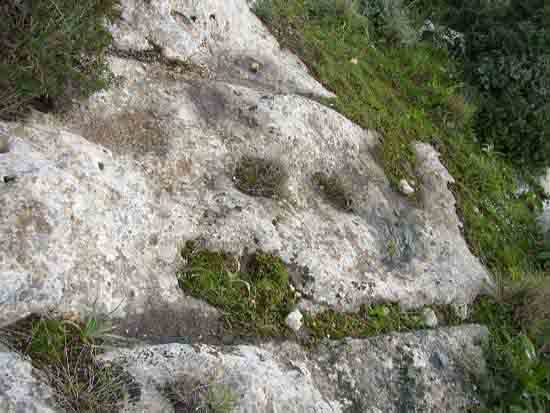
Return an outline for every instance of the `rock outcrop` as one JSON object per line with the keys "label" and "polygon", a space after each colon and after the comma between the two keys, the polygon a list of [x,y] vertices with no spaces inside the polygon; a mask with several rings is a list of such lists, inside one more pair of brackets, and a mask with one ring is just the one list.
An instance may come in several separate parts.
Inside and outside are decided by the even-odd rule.
{"label": "rock outcrop", "polygon": [[220,348],[211,346],[174,344],[116,351],[104,356],[104,360],[121,365],[136,378],[141,387],[141,400],[128,405],[127,412],[171,412],[174,404],[169,389],[183,382],[226,386],[233,394],[236,405],[235,412],[385,412],[463,412],[478,405],[469,376],[475,377],[483,371],[483,365],[477,364],[481,356],[480,340],[486,335],[486,329],[476,326],[465,327],[407,334],[396,334],[364,340],[347,340],[336,342],[327,342],[312,352],[306,352],[296,344],[288,343],[258,347],[242,346]]}
{"label": "rock outcrop", "polygon": [[[122,18],[111,28],[116,40],[110,63],[117,80],[112,87],[79,104],[68,115],[36,115],[26,122],[0,123],[0,133],[10,150],[0,154],[0,327],[32,314],[52,309],[101,314],[117,319],[123,333],[133,336],[156,336],[169,343],[172,337],[186,337],[203,343],[220,337],[218,311],[180,291],[176,278],[178,245],[195,238],[206,247],[239,254],[260,249],[277,254],[290,266],[293,285],[302,296],[301,310],[323,307],[351,311],[372,302],[396,302],[406,309],[432,304],[469,304],[488,280],[487,272],[469,250],[461,234],[453,196],[447,185],[453,181],[430,145],[416,144],[418,181],[412,197],[395,192],[373,154],[380,138],[374,131],[364,130],[315,99],[332,95],[307,73],[307,68],[294,56],[281,48],[250,10],[246,0],[122,0]],[[480,359],[479,349],[471,343],[483,334],[479,327],[330,343],[310,356],[295,345],[226,348],[178,344],[118,351],[105,358],[119,361],[140,378],[145,390],[142,403],[167,403],[155,387],[180,374],[196,374],[221,368],[223,378],[238,392],[240,411],[329,411],[402,412],[410,402],[421,411],[461,411],[474,394],[461,380],[466,359]],[[278,161],[288,176],[282,197],[252,197],[235,187],[235,167],[244,156]],[[325,200],[311,178],[318,173],[341,177],[351,186],[352,208],[340,210]],[[19,396],[1,389],[0,396],[17,402]],[[1,353],[4,364],[15,362],[12,353]]]}
{"label": "rock outcrop", "polygon": [[21,412],[30,413],[55,413],[53,391],[45,384],[36,378],[34,374],[33,369],[29,361],[24,359],[0,345],[0,413],[17,413]]}
{"label": "rock outcrop", "polygon": [[[417,201],[394,191],[372,154],[379,141],[375,132],[364,130],[329,108],[297,94],[277,92],[249,79],[244,86],[240,75],[214,65],[209,69],[220,70],[226,80],[208,79],[191,68],[168,79],[162,62],[149,63],[112,57],[112,69],[118,77],[118,85],[89,99],[66,118],[0,125],[1,133],[10,139],[10,152],[0,155],[3,188],[0,197],[3,246],[0,263],[6,286],[0,295],[1,323],[10,322],[24,314],[54,305],[73,310],[95,308],[105,313],[116,309],[126,318],[152,312],[176,312],[186,300],[176,288],[174,261],[179,242],[200,237],[209,247],[226,249],[237,254],[259,248],[276,253],[295,268],[294,284],[310,302],[352,312],[365,302],[394,301],[411,308],[433,303],[470,302],[488,278],[486,272],[469,250],[460,233],[452,194],[446,186],[453,181],[430,146],[417,144],[419,189]],[[235,165],[243,156],[275,158],[286,168],[289,177],[285,199],[255,198],[241,192],[232,184]],[[169,44],[180,45],[189,33],[174,22],[164,27],[159,16],[172,21],[178,8],[168,9],[164,2],[138,3],[128,2],[125,13],[132,15],[120,23],[129,34],[135,19],[136,32],[157,27]],[[211,51],[233,47],[232,32],[249,26],[235,21],[245,3],[237,0],[229,2],[201,2],[194,11],[200,28],[205,15],[217,15],[207,23],[228,27],[226,36],[213,36]],[[340,211],[325,202],[313,187],[311,176],[318,172],[346,177],[353,187],[353,211]],[[255,35],[272,44],[263,51],[277,48],[275,42],[250,14]],[[199,319],[209,317],[210,312],[194,302],[189,304]],[[324,90],[310,78],[310,93],[324,94]],[[306,69],[300,66],[301,78],[307,79]],[[146,304],[153,295],[155,304]]]}

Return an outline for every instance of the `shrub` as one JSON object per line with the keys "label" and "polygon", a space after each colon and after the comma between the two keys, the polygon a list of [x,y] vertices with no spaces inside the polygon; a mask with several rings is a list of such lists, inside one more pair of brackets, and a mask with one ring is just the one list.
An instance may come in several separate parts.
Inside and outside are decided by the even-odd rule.
{"label": "shrub", "polygon": [[371,21],[375,28],[383,37],[391,42],[395,42],[408,45],[413,44],[418,40],[419,34],[413,27],[412,22],[408,14],[408,10],[404,5],[402,0],[362,0],[362,13]]}
{"label": "shrub", "polygon": [[449,1],[444,17],[445,22],[465,34],[466,47],[465,62],[465,73],[470,83],[478,88],[480,95],[480,107],[475,120],[476,133],[483,143],[493,145],[495,150],[506,154],[518,164],[534,167],[542,167],[550,164],[550,24],[550,10],[543,0],[511,0],[507,2],[490,2],[483,0]]}
{"label": "shrub", "polygon": [[86,96],[106,86],[110,77],[104,54],[113,40],[104,23],[116,16],[116,0],[58,0],[54,2],[46,0],[4,0],[0,6],[0,88],[0,117],[9,119],[23,114],[30,105],[51,109],[61,107],[73,97]]}

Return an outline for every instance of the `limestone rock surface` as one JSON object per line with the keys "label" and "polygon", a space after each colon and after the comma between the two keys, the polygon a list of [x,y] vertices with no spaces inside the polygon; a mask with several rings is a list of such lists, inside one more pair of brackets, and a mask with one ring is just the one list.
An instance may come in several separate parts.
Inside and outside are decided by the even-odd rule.
{"label": "limestone rock surface", "polygon": [[219,348],[214,346],[174,344],[121,350],[105,355],[104,360],[121,365],[141,384],[141,400],[126,406],[126,412],[172,412],[177,401],[167,389],[176,388],[187,382],[228,388],[236,402],[235,412],[346,412],[350,411],[395,413],[402,412],[437,412],[462,413],[479,405],[473,384],[466,379],[465,370],[475,376],[484,372],[479,342],[487,334],[486,329],[478,326],[466,326],[458,328],[435,330],[406,334],[395,334],[363,340],[348,340],[326,343],[310,353],[293,343],[266,344],[260,347],[240,346]]}
{"label": "limestone rock surface", "polygon": [[4,348],[0,346],[0,413],[55,413],[56,411],[53,407],[53,395],[52,390],[34,377],[30,362],[11,352]]}

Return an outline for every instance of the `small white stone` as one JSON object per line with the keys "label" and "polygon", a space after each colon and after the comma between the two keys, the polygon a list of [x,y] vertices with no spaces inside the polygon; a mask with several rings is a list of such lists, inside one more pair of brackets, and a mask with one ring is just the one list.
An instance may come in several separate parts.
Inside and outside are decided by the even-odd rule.
{"label": "small white stone", "polygon": [[433,310],[429,308],[425,308],[422,314],[424,324],[428,327],[432,328],[437,327],[438,323],[438,319],[437,316]]}
{"label": "small white stone", "polygon": [[292,330],[297,333],[301,328],[303,324],[303,316],[301,312],[297,309],[296,309],[287,316],[286,321],[286,325]]}
{"label": "small white stone", "polygon": [[407,195],[407,196],[413,194],[415,191],[413,187],[404,179],[402,179],[399,184],[399,188],[402,194]]}

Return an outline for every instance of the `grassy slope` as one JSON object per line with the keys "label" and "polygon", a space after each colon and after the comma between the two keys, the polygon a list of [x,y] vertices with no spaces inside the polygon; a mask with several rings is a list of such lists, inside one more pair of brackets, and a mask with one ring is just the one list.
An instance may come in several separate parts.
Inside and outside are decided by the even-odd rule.
{"label": "grassy slope", "polygon": [[442,153],[444,162],[457,182],[454,188],[459,210],[465,224],[465,235],[473,252],[494,271],[517,275],[536,266],[533,253],[536,240],[535,212],[536,194],[530,193],[520,196],[515,195],[518,177],[511,164],[497,154],[476,144],[471,128],[470,119],[474,109],[463,97],[459,71],[444,51],[435,49],[428,44],[419,43],[413,47],[401,47],[378,40],[374,42],[367,19],[350,12],[342,11],[337,7],[326,14],[318,12],[304,0],[277,0],[260,2],[259,15],[283,45],[299,54],[318,79],[339,97],[327,103],[361,126],[382,131],[383,143],[378,155],[391,182],[396,185],[402,177],[414,180],[414,157],[410,147],[410,142],[421,141],[432,143]]}

